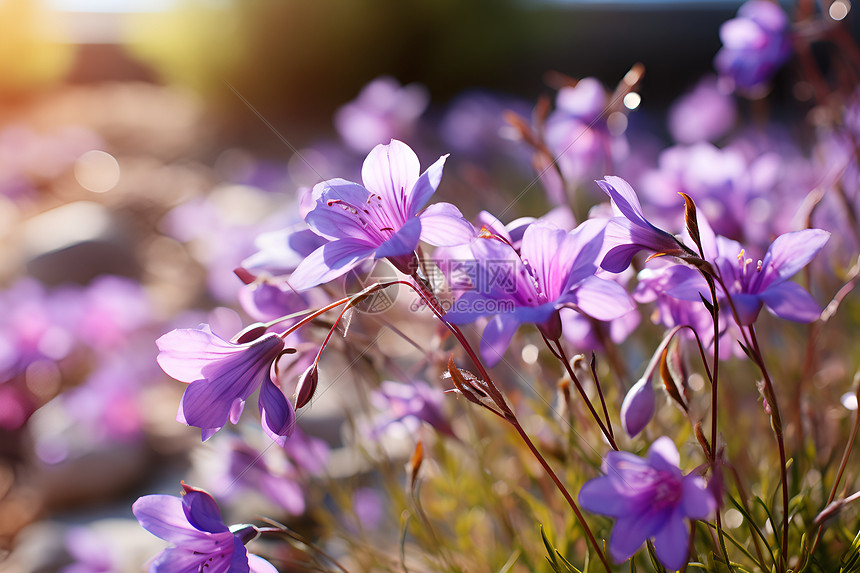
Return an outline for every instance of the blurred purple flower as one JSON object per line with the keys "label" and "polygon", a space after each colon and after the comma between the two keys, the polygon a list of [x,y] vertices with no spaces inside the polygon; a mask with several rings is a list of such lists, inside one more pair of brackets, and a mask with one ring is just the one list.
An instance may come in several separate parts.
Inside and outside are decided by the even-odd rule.
{"label": "blurred purple flower", "polygon": [[725,135],[734,124],[737,118],[737,110],[734,100],[730,94],[724,93],[720,90],[715,77],[709,76],[699,81],[693,90],[677,99],[669,109],[668,124],[669,131],[677,142],[684,144],[690,144],[707,141],[713,142]]}
{"label": "blurred purple flower", "polygon": [[429,103],[429,95],[425,87],[414,83],[402,87],[394,77],[382,76],[372,81],[363,87],[357,98],[337,110],[334,117],[335,127],[345,142],[356,151],[363,153],[370,151],[374,146],[396,138],[406,138],[412,135],[417,121]]}
{"label": "blurred purple flower", "polygon": [[682,246],[674,236],[658,228],[646,219],[636,193],[624,179],[616,176],[606,176],[604,180],[597,183],[610,198],[615,212],[619,215],[610,220],[606,227],[606,253],[600,265],[604,269],[610,272],[619,273],[627,268],[636,254],[643,249],[662,254],[679,255],[684,253]]}
{"label": "blurred purple flower", "polygon": [[247,552],[244,543],[257,536],[256,528],[249,525],[229,528],[225,525],[216,501],[206,492],[183,483],[183,493],[181,498],[168,495],[150,495],[139,498],[133,505],[132,510],[142,527],[154,535],[175,545],[159,554],[150,566],[150,573],[189,573],[206,570],[212,573],[278,573],[268,561]]}
{"label": "blurred purple flower", "polygon": [[788,17],[778,3],[767,0],[750,0],[739,8],[737,17],[726,22],[720,27],[720,36],[723,46],[715,57],[714,64],[721,77],[730,78],[737,87],[747,91],[761,87],[769,81],[780,67],[788,60],[792,52],[789,21]]}
{"label": "blurred purple flower", "polygon": [[224,426],[228,419],[235,424],[239,418],[249,395],[259,388],[259,405],[263,429],[273,440],[282,445],[291,433],[296,419],[294,408],[275,382],[274,365],[286,345],[277,334],[269,333],[249,342],[239,343],[229,342],[214,334],[207,324],[198,329],[178,329],[165,334],[156,341],[159,349],[158,363],[167,374],[176,379],[190,384],[183,395],[177,417],[178,421],[201,428],[204,441]]}
{"label": "blurred purple flower", "polygon": [[602,114],[608,102],[608,97],[605,89],[597,78],[585,78],[578,81],[575,86],[565,86],[560,89],[556,98],[556,109],[548,116],[545,129],[547,145],[550,149],[565,177],[573,181],[582,181],[603,172],[612,154],[613,140]]}
{"label": "blurred purple flower", "polygon": [[395,424],[402,424],[408,431],[413,432],[418,429],[422,422],[426,422],[437,430],[444,433],[451,434],[451,428],[442,410],[444,393],[422,381],[415,381],[409,384],[404,384],[391,381],[383,381],[378,389],[373,391],[370,397],[371,403],[380,413],[374,420],[370,431],[371,437],[379,437],[391,426]]}
{"label": "blurred purple flower", "polygon": [[549,223],[534,223],[525,230],[519,254],[509,244],[496,238],[477,237],[470,245],[475,264],[469,266],[472,289],[463,293],[445,317],[453,323],[468,323],[482,316],[494,315],[483,331],[481,352],[488,365],[496,364],[506,349],[513,335],[521,323],[534,323],[549,339],[558,339],[562,333],[559,309],[568,306],[599,320],[612,320],[632,310],[633,306],[625,290],[617,283],[596,277],[597,266],[595,261],[603,246],[603,221],[589,220],[568,233]]}
{"label": "blurred purple flower", "polygon": [[629,559],[647,539],[653,538],[657,556],[664,565],[672,570],[681,569],[688,557],[690,531],[684,520],[706,519],[716,508],[717,503],[712,494],[706,487],[704,479],[691,474],[683,475],[678,467],[681,458],[673,442],[665,435],[653,443],[644,459],[627,452],[613,450],[607,454],[601,469],[606,475],[588,481],[579,492],[579,501],[583,508],[591,512],[616,518],[609,544],[610,554],[618,563]]}
{"label": "blurred purple flower", "polygon": [[364,186],[341,179],[333,179],[317,184],[314,188],[312,198],[314,205],[304,218],[313,231],[328,240],[304,259],[290,277],[290,285],[299,290],[304,290],[341,276],[365,260],[387,258],[401,271],[408,273],[415,257],[414,252],[420,240],[436,245],[450,245],[468,242],[473,234],[473,227],[452,204],[436,203],[419,212],[439,185],[446,156],[442,157],[419,177],[419,159],[405,143],[393,139],[389,145],[377,145],[366,158],[362,170]]}

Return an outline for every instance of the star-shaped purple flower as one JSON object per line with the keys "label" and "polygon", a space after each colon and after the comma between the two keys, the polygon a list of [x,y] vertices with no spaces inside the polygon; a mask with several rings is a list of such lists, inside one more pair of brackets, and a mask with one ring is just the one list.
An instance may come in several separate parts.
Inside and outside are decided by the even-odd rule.
{"label": "star-shaped purple flower", "polygon": [[448,321],[459,324],[470,322],[481,316],[494,315],[483,331],[480,351],[489,366],[498,363],[520,323],[534,323],[549,339],[557,339],[561,334],[559,311],[562,307],[571,307],[599,320],[612,320],[632,310],[633,306],[625,290],[617,283],[596,277],[597,266],[595,261],[601,250],[603,242],[603,222],[590,219],[569,232],[543,222],[531,224],[524,232],[519,253],[509,244],[494,238],[477,237],[470,246],[475,262],[466,266],[473,288],[460,296],[446,315]]}
{"label": "star-shaped purple flower", "polygon": [[673,441],[664,435],[653,443],[644,459],[628,452],[612,451],[608,453],[601,468],[606,475],[588,481],[579,492],[579,501],[582,507],[591,512],[617,518],[609,542],[610,555],[619,563],[629,559],[647,539],[653,538],[657,556],[664,565],[672,570],[679,570],[687,560],[690,534],[686,519],[705,519],[715,510],[717,503],[702,477],[690,474],[683,476],[679,468],[680,457]]}
{"label": "star-shaped purple flower", "polygon": [[258,533],[254,527],[249,525],[228,528],[223,521],[217,503],[206,491],[183,484],[183,494],[181,498],[168,495],[150,495],[139,498],[133,505],[132,510],[142,527],[154,535],[175,545],[166,549],[150,564],[150,573],[196,573],[203,570],[213,573],[277,573],[276,568],[260,557],[247,552],[243,542],[253,539]]}
{"label": "star-shaped purple flower", "polygon": [[177,418],[180,422],[201,428],[204,442],[228,422],[228,418],[233,424],[238,421],[248,397],[259,388],[259,405],[263,430],[282,446],[295,425],[296,415],[293,407],[275,383],[274,364],[286,346],[283,339],[275,333],[269,333],[247,342],[231,342],[223,339],[212,332],[207,324],[198,329],[176,329],[162,336],[156,342],[160,351],[157,360],[162,369],[170,376],[189,385],[183,395]]}
{"label": "star-shaped purple flower", "polygon": [[328,241],[304,259],[291,275],[289,282],[294,289],[304,290],[340,277],[365,260],[388,258],[396,268],[408,274],[416,261],[414,251],[421,239],[437,247],[467,243],[473,235],[473,228],[456,207],[447,203],[438,203],[421,210],[439,185],[447,155],[442,157],[419,176],[420,163],[417,156],[407,145],[393,139],[388,145],[378,145],[367,155],[362,168],[363,185],[341,179],[331,179],[315,185],[311,197],[314,206],[304,218],[312,230]]}

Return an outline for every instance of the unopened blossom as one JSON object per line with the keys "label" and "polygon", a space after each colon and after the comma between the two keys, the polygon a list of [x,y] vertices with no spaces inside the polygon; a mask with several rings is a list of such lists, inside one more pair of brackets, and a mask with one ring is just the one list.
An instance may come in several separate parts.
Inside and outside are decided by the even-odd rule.
{"label": "unopened blossom", "polygon": [[160,352],[157,359],[160,366],[171,377],[189,384],[182,398],[177,418],[180,422],[201,428],[204,441],[209,438],[229,421],[235,424],[239,419],[247,399],[255,390],[259,389],[259,405],[263,430],[281,446],[292,431],[296,417],[294,409],[275,382],[274,364],[286,346],[280,335],[269,333],[247,342],[233,342],[225,340],[212,332],[207,324],[198,329],[176,329],[162,336],[156,341]]}
{"label": "unopened blossom", "polygon": [[161,552],[150,565],[149,573],[192,573],[202,571],[214,573],[278,573],[268,561],[247,552],[244,543],[256,537],[258,531],[251,525],[228,527],[224,522],[217,504],[206,491],[183,484],[182,498],[168,495],[150,495],[139,498],[133,505],[132,510],[142,527],[154,535],[175,545]]}
{"label": "unopened blossom", "polygon": [[646,219],[637,195],[631,186],[622,178],[615,176],[606,176],[603,180],[596,182],[611,199],[613,209],[618,216],[612,218],[606,226],[606,253],[600,265],[604,269],[610,272],[619,273],[628,267],[637,253],[644,250],[660,254],[679,255],[684,253],[683,247],[674,236],[658,228]]}
{"label": "unopened blossom", "polygon": [[399,270],[408,273],[416,262],[414,251],[421,240],[434,245],[453,245],[468,242],[473,234],[473,228],[456,207],[447,203],[438,203],[422,209],[440,183],[446,156],[442,157],[419,176],[419,159],[405,143],[393,139],[389,145],[377,145],[365,159],[362,169],[363,185],[341,179],[331,179],[315,185],[311,197],[313,207],[304,218],[315,233],[328,241],[304,259],[290,276],[290,285],[299,291],[338,278],[365,260],[387,259]]}
{"label": "unopened blossom", "polygon": [[633,385],[627,393],[623,401],[620,412],[622,427],[629,436],[634,437],[641,432],[654,415],[656,395],[649,374]]}
{"label": "unopened blossom", "polygon": [[558,339],[561,333],[560,308],[570,307],[599,320],[612,320],[632,310],[633,306],[624,288],[614,282],[596,277],[597,259],[603,244],[603,222],[590,219],[569,233],[548,223],[534,223],[525,230],[519,253],[511,245],[492,236],[476,238],[470,246],[476,264],[469,266],[472,289],[461,294],[445,318],[454,323],[468,323],[482,316],[493,316],[484,329],[481,344],[481,352],[488,365],[498,363],[520,323],[534,323],[548,339]]}
{"label": "unopened blossom", "polygon": [[792,52],[790,33],[790,23],[787,15],[778,3],[767,0],[750,0],[739,8],[737,17],[726,22],[720,27],[720,36],[723,46],[715,57],[714,64],[721,77],[730,78],[738,88],[748,90],[760,87],[768,82],[776,72],[789,58]]}
{"label": "unopened blossom", "polygon": [[716,508],[717,503],[702,477],[691,474],[683,475],[679,468],[680,456],[672,440],[665,436],[656,440],[651,446],[645,459],[625,451],[610,451],[605,457],[601,469],[605,475],[588,481],[579,492],[579,501],[582,507],[591,512],[616,518],[609,543],[610,555],[619,563],[631,558],[647,539],[653,539],[658,559],[669,569],[678,571],[687,561],[689,548],[690,530],[686,520],[706,519]]}

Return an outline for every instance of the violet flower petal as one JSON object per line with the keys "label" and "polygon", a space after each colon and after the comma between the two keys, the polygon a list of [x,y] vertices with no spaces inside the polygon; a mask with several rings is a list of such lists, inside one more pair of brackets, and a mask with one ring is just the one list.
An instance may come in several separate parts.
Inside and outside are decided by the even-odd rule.
{"label": "violet flower petal", "polygon": [[415,217],[408,220],[390,237],[377,248],[375,254],[375,258],[395,257],[412,253],[418,245],[422,232],[422,222],[420,218]]}
{"label": "violet flower petal", "polygon": [[385,211],[390,214],[398,213],[402,216],[410,216],[415,214],[409,212],[412,190],[419,177],[420,165],[418,157],[410,147],[401,141],[392,139],[389,145],[380,144],[373,148],[367,156],[362,166],[361,174],[364,185],[369,191],[378,195],[384,206]]}
{"label": "violet flower petal", "polygon": [[320,284],[328,282],[346,273],[364,260],[375,251],[376,246],[357,239],[342,239],[330,242],[317,249],[303,260],[291,275],[288,282],[296,290],[306,290]]}
{"label": "violet flower petal", "polygon": [[261,385],[259,399],[259,405],[262,427],[265,433],[274,441],[283,447],[287,436],[291,435],[296,423],[296,414],[292,405],[282,392],[271,380],[267,379]]}
{"label": "violet flower petal", "polygon": [[760,299],[774,315],[787,320],[804,323],[813,322],[820,317],[822,308],[806,290],[796,283],[792,282],[783,282],[771,286],[759,295]]}
{"label": "violet flower petal", "polygon": [[224,522],[217,504],[211,495],[201,490],[185,486],[185,492],[181,500],[185,516],[188,522],[198,530],[213,533],[220,533],[229,531]]}
{"label": "violet flower petal", "polygon": [[599,278],[595,276],[591,276],[580,282],[575,293],[576,304],[580,311],[600,321],[608,321],[616,319],[626,314],[635,308],[626,290],[616,282]]}
{"label": "violet flower petal", "polygon": [[421,240],[435,246],[441,246],[450,247],[469,243],[478,233],[470,222],[464,218],[458,208],[451,204],[442,202],[433,204],[424,209],[418,216],[421,221]]}
{"label": "violet flower petal", "polygon": [[521,323],[510,315],[505,315],[497,314],[491,318],[485,327],[482,336],[480,344],[480,351],[485,363],[489,367],[493,367],[501,360],[515,332]]}
{"label": "violet flower petal", "polygon": [[654,544],[657,556],[662,563],[671,570],[678,571],[686,563],[689,551],[689,541],[690,531],[685,522],[681,511],[675,511],[663,526],[654,536]]}

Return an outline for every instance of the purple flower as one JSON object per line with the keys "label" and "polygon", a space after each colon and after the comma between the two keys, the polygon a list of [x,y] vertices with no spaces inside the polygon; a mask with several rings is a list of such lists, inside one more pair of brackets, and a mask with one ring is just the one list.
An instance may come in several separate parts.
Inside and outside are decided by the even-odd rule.
{"label": "purple flower", "polygon": [[591,512],[616,518],[609,544],[610,554],[618,563],[629,559],[647,539],[653,538],[657,556],[664,565],[673,570],[679,570],[687,560],[690,534],[686,519],[704,519],[714,511],[717,505],[712,493],[707,488],[703,478],[691,474],[683,475],[678,467],[680,458],[674,443],[667,437],[661,437],[652,444],[645,459],[624,451],[610,451],[604,460],[602,470],[606,475],[589,481],[580,489],[579,500],[582,507]]}
{"label": "purple flower", "polygon": [[[739,243],[722,237],[701,233],[706,256],[715,266],[728,292],[720,288],[719,296],[724,299],[729,295],[736,309],[741,326],[753,324],[763,306],[780,318],[803,323],[812,322],[820,316],[821,308],[808,292],[796,283],[789,281],[799,270],[806,266],[821,249],[830,237],[830,233],[820,229],[807,229],[781,235],[770,245],[763,259],[756,261],[746,257],[745,251]],[[696,273],[687,273],[689,279],[681,282],[668,290],[668,294],[684,300],[699,300],[700,294],[708,296],[704,281]],[[700,223],[700,230],[706,229]]]}
{"label": "purple flower", "polygon": [[243,542],[255,538],[257,529],[249,525],[229,528],[225,525],[216,501],[206,492],[182,483],[184,491],[181,498],[167,495],[150,495],[139,498],[133,505],[132,510],[142,527],[154,535],[175,545],[159,554],[150,566],[150,573],[192,573],[205,570],[212,573],[278,573],[268,561],[247,552]]}
{"label": "purple flower", "polygon": [[382,76],[365,85],[355,100],[338,109],[333,120],[339,133],[346,143],[356,151],[364,153],[370,150],[376,145],[397,137],[411,136],[418,119],[429,103],[429,96],[425,87],[419,84],[400,85],[396,79],[388,76]]}
{"label": "purple flower", "polygon": [[214,334],[207,324],[198,329],[176,329],[162,336],[156,341],[160,352],[157,359],[160,366],[170,376],[189,385],[183,395],[177,417],[178,421],[201,428],[204,441],[224,426],[228,419],[235,424],[241,415],[246,400],[256,389],[260,388],[259,403],[263,429],[273,440],[282,445],[292,431],[296,417],[293,407],[275,383],[274,365],[286,345],[276,333],[269,333],[249,342],[237,343],[229,342]]}
{"label": "purple flower", "polygon": [[378,390],[373,391],[370,398],[373,406],[381,412],[374,420],[370,433],[371,437],[377,438],[381,435],[391,426],[395,424],[402,424],[408,431],[413,432],[417,431],[423,420],[441,432],[451,434],[451,428],[442,410],[444,394],[441,390],[432,387],[425,382],[415,381],[410,384],[404,384],[391,381],[383,381]]}
{"label": "purple flower", "polygon": [[684,253],[681,245],[674,236],[656,227],[646,219],[636,193],[626,181],[616,176],[606,176],[604,180],[596,182],[611,199],[614,210],[620,215],[610,220],[606,227],[606,253],[600,265],[603,269],[617,274],[629,266],[634,256],[641,250],[648,250],[663,254],[679,255]]}
{"label": "purple flower", "polygon": [[476,238],[470,247],[476,263],[468,266],[473,288],[459,296],[445,318],[454,323],[470,322],[481,316],[494,315],[483,331],[480,352],[490,366],[498,363],[520,323],[534,323],[548,338],[557,339],[561,334],[560,308],[572,307],[599,320],[612,320],[632,310],[633,306],[624,288],[617,284],[594,276],[597,269],[595,261],[603,245],[603,222],[590,219],[569,233],[548,223],[534,223],[525,230],[519,254],[508,243],[492,238]]}
{"label": "purple flower", "polygon": [[602,170],[610,160],[613,144],[606,122],[602,117],[608,98],[606,91],[600,81],[594,78],[584,78],[572,86],[562,87],[557,94],[555,111],[546,119],[546,141],[566,178],[576,181],[581,181]]}
{"label": "purple flower", "polygon": [[378,145],[369,153],[362,167],[363,186],[343,179],[331,179],[315,185],[311,199],[314,205],[304,218],[313,231],[329,241],[305,257],[290,277],[290,284],[300,291],[339,277],[365,260],[387,258],[400,270],[407,273],[415,257],[414,251],[421,239],[436,246],[469,242],[473,234],[473,227],[452,204],[437,203],[419,212],[439,185],[446,156],[442,157],[419,177],[419,159],[405,143],[393,139],[389,145]]}
{"label": "purple flower", "polygon": [[715,57],[714,64],[720,75],[731,79],[737,87],[747,90],[758,88],[765,84],[790,57],[792,51],[788,17],[778,3],[767,0],[750,0],[739,8],[737,17],[724,23],[720,29],[720,36],[723,46]]}
{"label": "purple flower", "polygon": [[668,128],[674,139],[681,144],[690,144],[705,141],[715,141],[725,135],[734,124],[737,118],[737,112],[734,100],[731,95],[720,90],[715,77],[709,76],[702,79],[689,93],[685,94],[672,104],[668,117]]}

